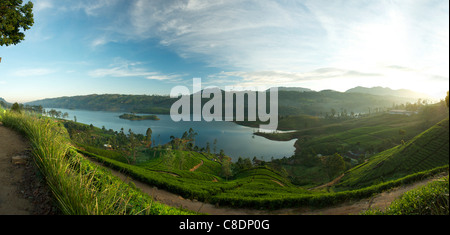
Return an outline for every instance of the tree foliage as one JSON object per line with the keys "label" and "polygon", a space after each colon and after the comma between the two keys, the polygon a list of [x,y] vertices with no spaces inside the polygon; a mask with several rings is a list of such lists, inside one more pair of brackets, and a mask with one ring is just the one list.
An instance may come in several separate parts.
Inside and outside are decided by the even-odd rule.
{"label": "tree foliage", "polygon": [[29,2],[22,6],[23,0],[0,0],[0,46],[4,46],[15,45],[21,42],[25,38],[25,34],[21,31],[27,31],[34,23],[33,14],[32,10],[33,8],[33,3]]}
{"label": "tree foliage", "polygon": [[329,178],[332,179],[345,170],[345,162],[342,156],[336,153],[336,154],[330,156],[324,157],[323,162],[324,168]]}
{"label": "tree foliage", "polygon": [[448,108],[449,106],[449,91],[447,91],[447,96],[445,98],[446,104]]}
{"label": "tree foliage", "polygon": [[11,108],[11,111],[19,113],[21,113],[21,109],[19,104],[17,102],[13,104]]}

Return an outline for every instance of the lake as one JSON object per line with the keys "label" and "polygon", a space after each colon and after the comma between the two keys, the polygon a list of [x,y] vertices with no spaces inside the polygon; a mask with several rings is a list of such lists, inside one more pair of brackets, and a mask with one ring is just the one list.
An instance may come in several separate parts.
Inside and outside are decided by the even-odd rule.
{"label": "lake", "polygon": [[154,144],[164,144],[170,142],[170,136],[181,138],[184,132],[192,128],[199,134],[195,140],[195,144],[200,147],[205,147],[208,141],[210,145],[211,152],[214,152],[214,142],[217,138],[216,153],[219,153],[221,149],[235,161],[240,157],[253,159],[255,156],[260,160],[270,161],[272,157],[276,159],[293,156],[295,150],[294,145],[296,140],[286,141],[274,141],[252,134],[259,130],[257,129],[238,125],[232,122],[208,122],[204,121],[198,122],[174,122],[169,115],[156,115],[161,119],[158,121],[149,120],[133,121],[118,118],[123,112],[88,111],[83,110],[54,109],[63,113],[67,112],[69,115],[68,120],[73,120],[76,115],[77,122],[93,125],[100,128],[104,127],[109,130],[120,131],[122,127],[127,135],[129,129],[136,133],[145,135],[148,128],[151,128],[153,132],[152,137]]}

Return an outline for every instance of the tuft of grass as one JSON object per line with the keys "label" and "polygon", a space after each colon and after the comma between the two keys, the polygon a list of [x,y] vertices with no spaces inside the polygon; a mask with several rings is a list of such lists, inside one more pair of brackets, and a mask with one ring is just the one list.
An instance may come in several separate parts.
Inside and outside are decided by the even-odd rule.
{"label": "tuft of grass", "polygon": [[365,215],[449,215],[449,177],[447,176],[437,181],[432,182],[422,187],[407,192],[398,199],[393,202],[384,212],[378,209],[374,209],[364,212]]}
{"label": "tuft of grass", "polygon": [[39,168],[56,199],[62,213],[69,215],[133,215],[142,214],[157,215],[161,214],[170,215],[193,214],[186,211],[170,207],[153,201],[150,197],[112,175],[107,171],[91,163],[73,149],[66,129],[54,120],[34,115],[5,112],[0,116],[4,125],[20,132],[29,139],[32,149],[33,159]]}

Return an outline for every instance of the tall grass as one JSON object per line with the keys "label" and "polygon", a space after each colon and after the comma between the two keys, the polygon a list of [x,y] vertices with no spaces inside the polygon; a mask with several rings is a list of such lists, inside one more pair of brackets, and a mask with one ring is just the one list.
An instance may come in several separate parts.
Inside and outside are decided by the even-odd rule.
{"label": "tall grass", "polygon": [[155,202],[148,196],[113,176],[102,168],[96,166],[72,149],[66,129],[54,120],[28,114],[21,114],[10,112],[4,112],[0,118],[4,125],[20,132],[29,139],[32,149],[33,158],[55,197],[62,213],[70,215],[118,215],[141,214],[190,214],[189,212],[169,207]]}
{"label": "tall grass", "polygon": [[449,215],[449,177],[447,176],[437,181],[429,183],[425,186],[409,191],[404,194],[383,211],[376,209],[369,210],[363,213],[367,215]]}
{"label": "tall grass", "polygon": [[2,120],[2,114],[3,116],[5,112],[6,112],[0,105],[0,123]]}

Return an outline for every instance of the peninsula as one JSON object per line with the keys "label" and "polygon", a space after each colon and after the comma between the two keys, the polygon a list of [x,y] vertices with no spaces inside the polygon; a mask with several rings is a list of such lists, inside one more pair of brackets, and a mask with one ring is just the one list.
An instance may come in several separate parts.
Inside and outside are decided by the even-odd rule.
{"label": "peninsula", "polygon": [[123,114],[119,116],[119,118],[124,119],[130,120],[132,121],[149,120],[156,120],[154,121],[161,120],[155,115],[143,115],[129,114]]}

